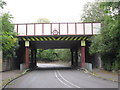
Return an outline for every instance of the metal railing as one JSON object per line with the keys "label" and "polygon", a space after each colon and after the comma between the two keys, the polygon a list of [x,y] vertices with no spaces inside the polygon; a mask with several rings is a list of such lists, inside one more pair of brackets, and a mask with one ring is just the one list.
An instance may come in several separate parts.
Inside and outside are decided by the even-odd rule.
{"label": "metal railing", "polygon": [[101,23],[95,23],[89,22],[91,23],[31,23],[19,24],[15,24],[15,31],[16,31],[18,36],[36,36],[51,35],[90,35],[99,34],[100,29],[101,27]]}

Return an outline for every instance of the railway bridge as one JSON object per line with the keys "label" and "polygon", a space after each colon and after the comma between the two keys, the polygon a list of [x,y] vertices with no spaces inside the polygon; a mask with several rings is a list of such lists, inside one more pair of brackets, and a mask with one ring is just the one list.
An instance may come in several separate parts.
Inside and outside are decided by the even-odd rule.
{"label": "railway bridge", "polygon": [[[81,67],[84,68],[85,68],[85,64],[87,56],[86,53],[87,55],[89,45],[88,45],[91,38],[91,36],[98,34],[99,34],[100,28],[101,28],[101,24],[96,22],[96,23],[91,22],[83,23],[78,23],[74,22],[76,23],[27,23],[15,24],[15,31],[17,32],[17,36],[19,40],[20,46],[20,47],[17,54],[18,55],[19,63],[25,63],[26,67],[26,68],[35,67],[36,65],[36,59],[37,49],[70,49],[71,51],[71,65],[74,66],[78,66],[78,54],[80,57]],[[80,50],[80,53],[78,53],[78,50]]]}

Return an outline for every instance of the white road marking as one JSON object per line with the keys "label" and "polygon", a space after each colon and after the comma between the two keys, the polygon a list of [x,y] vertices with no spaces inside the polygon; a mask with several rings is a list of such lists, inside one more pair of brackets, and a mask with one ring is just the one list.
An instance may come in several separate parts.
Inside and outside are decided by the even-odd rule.
{"label": "white road marking", "polygon": [[55,71],[55,76],[59,81],[65,85],[70,88],[72,88],[72,87],[65,83],[57,76],[56,72]]}
{"label": "white road marking", "polygon": [[59,71],[57,71],[61,78],[68,83],[73,86],[77,88],[81,88],[80,87],[67,80],[61,75]]}

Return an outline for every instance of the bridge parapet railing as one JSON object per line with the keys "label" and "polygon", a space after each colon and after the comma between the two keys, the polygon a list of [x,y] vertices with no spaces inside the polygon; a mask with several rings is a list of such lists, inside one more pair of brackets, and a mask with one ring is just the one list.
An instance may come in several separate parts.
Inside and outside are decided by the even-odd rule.
{"label": "bridge parapet railing", "polygon": [[18,36],[36,36],[51,35],[92,35],[99,34],[100,29],[101,27],[101,23],[95,23],[89,22],[91,23],[31,23],[19,24],[15,24],[15,31],[16,31]]}

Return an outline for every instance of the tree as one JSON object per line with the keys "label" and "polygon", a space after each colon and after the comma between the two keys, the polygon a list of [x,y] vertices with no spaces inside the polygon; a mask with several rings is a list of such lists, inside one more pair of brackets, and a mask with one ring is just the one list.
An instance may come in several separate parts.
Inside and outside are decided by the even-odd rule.
{"label": "tree", "polygon": [[8,14],[10,13],[5,13],[1,16],[2,20],[2,26],[1,27],[2,31],[1,29],[2,35],[0,36],[2,39],[2,47],[1,47],[3,51],[3,58],[6,59],[11,59],[15,57],[16,55],[16,53],[15,52],[19,45],[18,44],[18,39],[14,37],[16,37],[16,33],[14,31],[14,26],[15,25],[11,24],[11,19],[13,18],[12,15]]}
{"label": "tree", "polygon": [[2,8],[3,10],[4,6],[5,4],[6,6],[6,2],[5,2],[1,0],[0,1],[0,8]]}
{"label": "tree", "polygon": [[[2,17],[0,15],[0,49],[1,51],[2,41],[2,35],[1,37],[2,33]],[[4,6],[5,4],[6,6],[6,2],[5,2],[1,0],[0,0],[0,8],[2,8],[3,10]]]}
{"label": "tree", "polygon": [[[102,10],[103,16],[100,18],[99,16],[96,20],[100,21],[102,25],[100,34],[93,37],[92,43],[90,47],[90,53],[92,54],[96,53],[100,53],[102,58],[103,64],[104,69],[109,70],[116,70],[120,69],[120,59],[119,61],[120,55],[120,46],[119,48],[120,42],[119,44],[120,38],[119,39],[120,35],[120,28],[119,24],[120,18],[120,11],[119,13],[120,7],[120,2],[100,2],[99,5],[100,10]],[[83,19],[85,21],[94,22],[94,19],[91,17],[95,16],[96,13],[91,13],[94,15],[89,14],[88,16],[84,16]],[[93,11],[94,8],[89,8],[88,11],[88,13]],[[89,21],[88,19],[89,17]],[[87,10],[86,11],[87,13]]]}
{"label": "tree", "polygon": [[50,23],[50,20],[46,18],[39,18],[37,21],[37,23]]}
{"label": "tree", "polygon": [[56,56],[54,53],[55,53],[55,50],[53,49],[47,49],[49,50],[44,50],[41,54],[42,58],[41,56],[41,59],[49,62],[51,61],[54,61]]}
{"label": "tree", "polygon": [[58,60],[65,61],[67,62],[71,60],[71,53],[69,49],[57,49],[54,51],[58,54],[57,55],[56,59]]}
{"label": "tree", "polygon": [[101,42],[102,48],[98,49],[100,48],[96,49],[101,52],[100,53],[102,54],[103,63],[104,61],[105,63],[104,65],[105,69],[110,70],[116,70],[120,69],[120,59],[119,61],[120,55],[120,46],[119,48],[120,42],[119,44],[120,38],[119,39],[120,35],[120,28],[119,24],[120,18],[120,11],[119,13],[120,7],[120,2],[104,2],[104,3],[102,2],[100,6],[101,6],[101,8],[105,14],[102,28],[101,31],[101,38],[102,36],[101,40],[98,40]]}
{"label": "tree", "polygon": [[83,11],[84,11],[82,15],[81,21],[86,22],[101,22],[103,19],[104,15],[103,11],[100,7],[100,2],[95,2],[93,3],[89,2],[85,4],[84,7]]}

